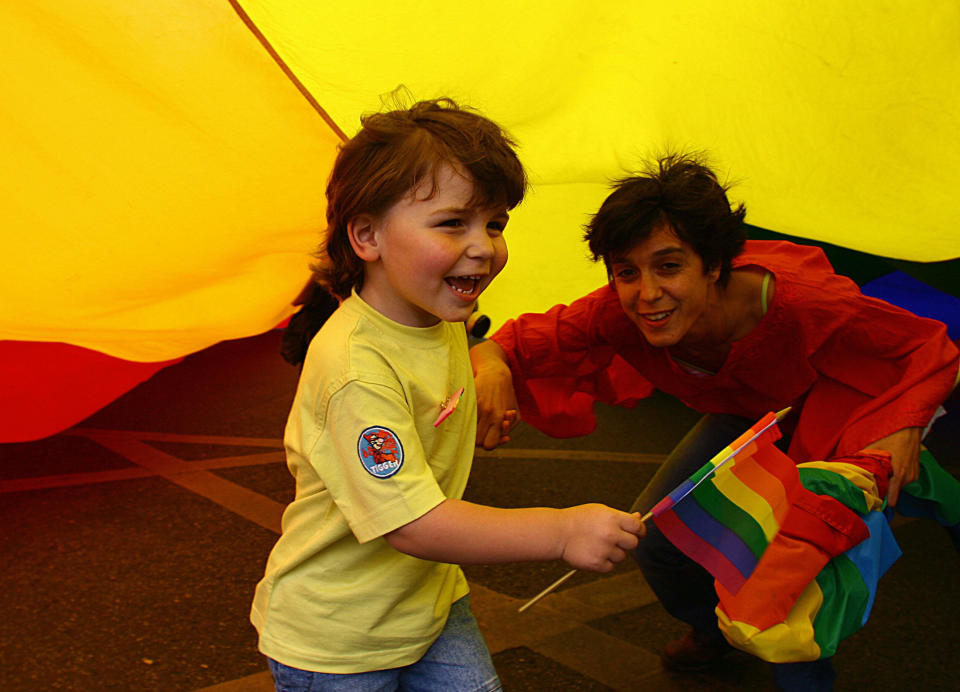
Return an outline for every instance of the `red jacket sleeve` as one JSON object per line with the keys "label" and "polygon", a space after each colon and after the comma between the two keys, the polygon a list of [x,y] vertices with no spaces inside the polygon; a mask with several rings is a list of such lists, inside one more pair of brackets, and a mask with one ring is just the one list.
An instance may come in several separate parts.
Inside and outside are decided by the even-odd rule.
{"label": "red jacket sleeve", "polygon": [[924,427],[950,392],[956,380],[958,365],[958,350],[948,337],[944,323],[920,317],[880,300],[863,296],[855,288],[856,294],[847,304],[847,316],[811,356],[810,363],[820,375],[805,399],[791,449],[796,459],[820,459],[857,452],[879,439],[906,427]]}
{"label": "red jacket sleeve", "polygon": [[597,400],[613,405],[630,406],[652,393],[654,387],[632,367],[616,354],[604,334],[622,312],[614,292],[608,287],[604,287],[570,304],[556,306],[542,314],[527,313],[505,323],[491,338],[506,352],[522,416],[525,420],[547,434],[556,437],[571,437],[589,434],[597,426],[592,404]]}
{"label": "red jacket sleeve", "polygon": [[865,296],[851,279],[835,274],[821,249],[784,242],[748,242],[748,251],[736,264],[756,264],[775,271],[777,278],[774,316],[778,329],[774,337],[764,338],[752,360],[759,363],[755,379],[770,388],[781,382],[805,384],[803,395],[793,403],[799,414],[789,452],[797,462],[823,460],[857,452],[883,437],[906,427],[924,427],[955,385],[958,367],[958,350],[948,337],[944,323],[920,317],[886,302]]}

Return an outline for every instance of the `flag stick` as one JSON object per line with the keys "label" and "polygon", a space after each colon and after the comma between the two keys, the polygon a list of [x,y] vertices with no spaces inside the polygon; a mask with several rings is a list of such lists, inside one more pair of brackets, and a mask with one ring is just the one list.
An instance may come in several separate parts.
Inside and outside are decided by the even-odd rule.
{"label": "flag stick", "polygon": [[575,574],[577,570],[573,569],[547,587],[534,597],[518,608],[518,613],[521,613],[536,603],[544,597],[549,594],[565,582]]}
{"label": "flag stick", "polygon": [[[551,593],[568,580],[575,574],[577,570],[573,569],[551,584],[519,608],[517,613],[522,613],[543,598]],[[718,466],[722,465],[732,458],[770,426],[768,425],[735,450],[728,455]],[[790,411],[792,407],[788,407],[775,414],[775,422],[781,421]],[[646,522],[651,516],[653,512],[647,512],[639,521]]]}
{"label": "flag stick", "polygon": [[[522,613],[543,598],[551,593],[573,576],[578,570],[573,569],[547,587],[520,607],[517,612]],[[652,515],[649,512],[639,519],[644,523]]]}

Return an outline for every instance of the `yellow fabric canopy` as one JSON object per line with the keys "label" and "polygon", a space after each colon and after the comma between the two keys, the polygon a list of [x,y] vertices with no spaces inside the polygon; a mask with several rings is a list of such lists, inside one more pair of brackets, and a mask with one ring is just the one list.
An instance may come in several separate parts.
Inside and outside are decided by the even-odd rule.
{"label": "yellow fabric canopy", "polygon": [[900,259],[931,261],[960,257],[960,238],[954,221],[960,164],[958,65],[960,6],[951,1],[844,3],[758,2],[566,0],[520,3],[497,0],[468,4],[424,0],[405,2],[325,3],[303,0],[170,0],[159,3],[112,0],[22,0],[0,6],[0,43],[4,52],[5,92],[2,103],[4,247],[0,287],[0,339],[67,342],[131,360],[154,361],[177,357],[221,340],[262,332],[284,318],[308,276],[307,264],[324,225],[323,189],[339,137],[258,40],[257,32],[341,129],[352,135],[362,112],[381,109],[381,98],[403,83],[412,99],[450,96],[496,119],[518,139],[535,187],[509,223],[510,264],[480,301],[495,324],[522,311],[540,310],[593,289],[604,280],[602,269],[587,261],[581,226],[604,198],[609,181],[663,150],[706,150],[718,171],[735,183],[731,197],[746,202],[750,224]]}
{"label": "yellow fabric canopy", "polygon": [[228,3],[180,0],[157,3],[75,0],[27,1],[0,4],[0,43],[4,51],[4,96],[0,105],[0,129],[3,133],[3,269],[0,275],[0,339],[68,342],[134,361],[159,361],[193,352],[224,339],[251,335],[271,328],[293,311],[290,304],[309,277],[309,256],[324,225],[324,187],[339,139],[271,58]]}

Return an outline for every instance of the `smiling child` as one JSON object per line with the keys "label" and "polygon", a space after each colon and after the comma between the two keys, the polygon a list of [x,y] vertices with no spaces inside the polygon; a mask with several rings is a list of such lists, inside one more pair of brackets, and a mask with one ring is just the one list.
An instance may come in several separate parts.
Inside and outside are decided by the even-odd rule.
{"label": "smiling child", "polygon": [[472,461],[477,420],[476,399],[464,325],[480,295],[507,262],[504,233],[509,213],[523,198],[527,179],[510,141],[495,123],[446,99],[364,117],[362,130],[341,148],[328,185],[327,237],[316,272],[318,281],[343,302],[311,341],[285,433],[288,466],[296,480],[296,496],[283,515],[282,531],[257,590],[251,616],[278,690],[498,690],[501,686],[469,605],[467,584],[459,564],[562,559],[578,569],[608,571],[636,546],[644,529],[637,516],[597,504],[566,508],[498,509],[461,501]]}

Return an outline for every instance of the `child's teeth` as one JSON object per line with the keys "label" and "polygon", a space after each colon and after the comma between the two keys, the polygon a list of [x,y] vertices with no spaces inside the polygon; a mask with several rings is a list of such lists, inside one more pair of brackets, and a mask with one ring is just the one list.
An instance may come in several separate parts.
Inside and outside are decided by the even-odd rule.
{"label": "child's teeth", "polygon": [[478,277],[472,276],[464,276],[462,277],[451,277],[447,278],[447,283],[456,291],[463,294],[470,294],[475,291],[479,281]]}

